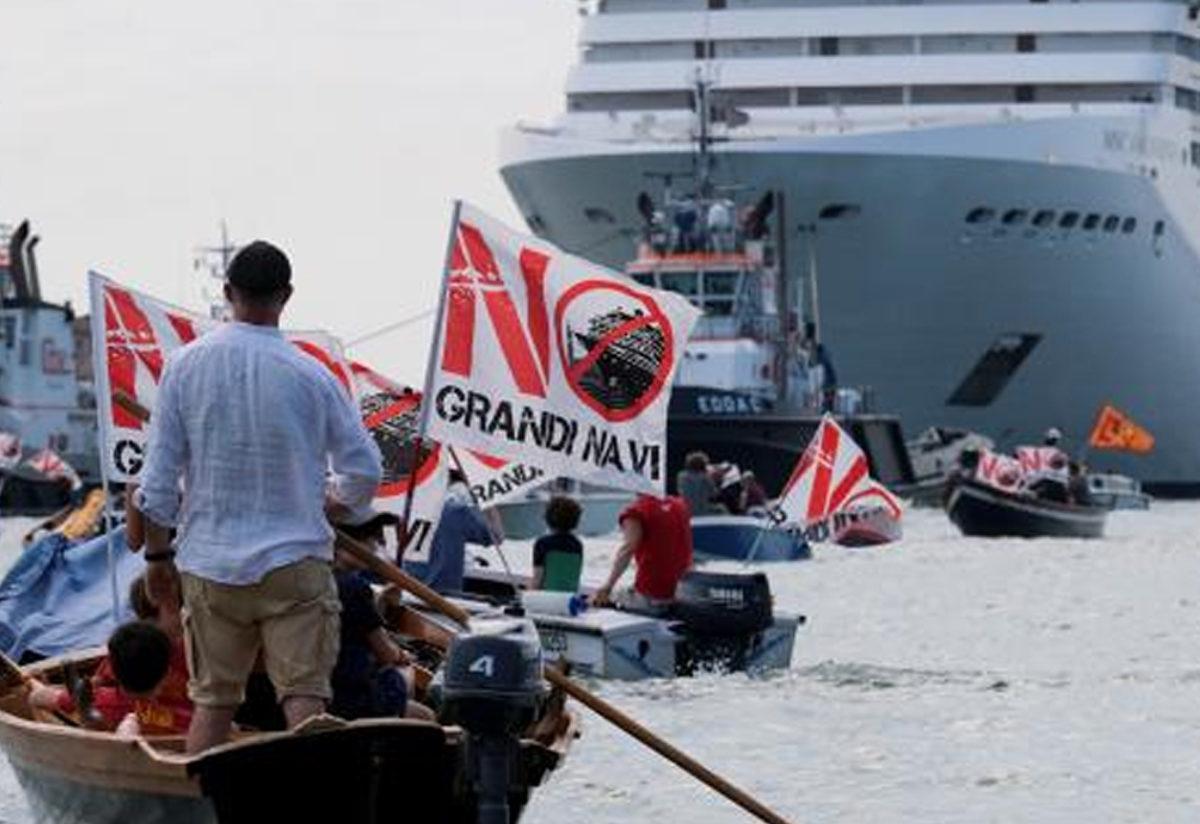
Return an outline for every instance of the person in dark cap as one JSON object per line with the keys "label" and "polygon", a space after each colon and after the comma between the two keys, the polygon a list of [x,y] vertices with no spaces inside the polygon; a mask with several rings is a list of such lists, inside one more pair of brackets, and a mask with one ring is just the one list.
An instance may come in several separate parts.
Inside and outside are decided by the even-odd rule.
{"label": "person in dark cap", "polygon": [[[292,345],[279,330],[281,315],[292,293],[290,265],[282,250],[257,240],[239,251],[229,266],[225,290],[233,320],[173,353],[163,372],[151,421],[147,460],[135,503],[144,516],[148,593],[157,605],[177,603],[182,589],[185,640],[190,664],[188,691],[195,706],[186,746],[193,753],[225,741],[249,676],[260,653],[290,727],[323,710],[332,694],[330,680],[339,647],[339,598],[332,571],[333,533],[326,517],[355,524],[365,520],[381,474],[379,453],[355,406],[331,372]],[[174,549],[168,530],[179,531]]]}

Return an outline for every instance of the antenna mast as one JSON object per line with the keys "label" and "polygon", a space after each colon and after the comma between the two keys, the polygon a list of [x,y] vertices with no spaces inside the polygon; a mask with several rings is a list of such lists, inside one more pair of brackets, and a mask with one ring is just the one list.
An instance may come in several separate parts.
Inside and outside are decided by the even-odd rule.
{"label": "antenna mast", "polygon": [[208,276],[201,285],[201,295],[208,304],[210,317],[216,320],[225,320],[228,316],[228,308],[225,302],[223,288],[230,263],[239,247],[230,238],[226,221],[222,219],[220,223],[220,243],[215,246],[202,246],[196,248],[193,260],[193,269],[204,272]]}

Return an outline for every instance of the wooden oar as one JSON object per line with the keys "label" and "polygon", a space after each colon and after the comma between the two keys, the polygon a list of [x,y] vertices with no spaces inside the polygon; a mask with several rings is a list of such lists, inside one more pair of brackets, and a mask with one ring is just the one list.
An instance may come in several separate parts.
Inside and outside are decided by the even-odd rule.
{"label": "wooden oar", "polygon": [[378,556],[372,549],[339,530],[337,534],[337,547],[349,554],[375,574],[411,594],[458,623],[464,628],[469,628],[469,613],[394,564]]}
{"label": "wooden oar", "polygon": [[[575,682],[553,666],[546,666],[543,673],[549,682],[617,727],[759,819],[770,824],[790,824],[785,819],[730,782],[713,772],[618,709]],[[371,549],[342,533],[338,533],[338,547],[349,553],[382,578],[411,593],[464,627],[468,626],[469,614],[394,565],[375,554]]]}

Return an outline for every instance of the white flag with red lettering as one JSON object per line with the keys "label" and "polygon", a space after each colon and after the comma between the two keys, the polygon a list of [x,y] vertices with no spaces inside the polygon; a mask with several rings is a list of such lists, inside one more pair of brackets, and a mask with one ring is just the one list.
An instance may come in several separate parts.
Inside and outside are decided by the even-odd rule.
{"label": "white flag with red lettering", "polygon": [[514,231],[467,204],[456,208],[440,312],[425,385],[428,402],[421,429],[431,439],[515,461],[527,461],[549,473],[622,488],[661,493],[665,482],[666,416],[672,380],[699,311],[682,296],[645,287],[599,265],[571,255],[543,241]]}
{"label": "white flag with red lettering", "polygon": [[778,505],[788,522],[808,526],[820,523],[835,513],[868,508],[881,508],[898,521],[902,515],[902,507],[898,499],[881,484],[870,477],[867,458],[861,449],[830,415],[826,414],[795,468],[780,497]]}
{"label": "white flag with red lettering", "polygon": [[[142,469],[148,425],[139,414],[113,401],[120,394],[142,409],[152,413],[163,369],[170,353],[218,326],[220,322],[170,304],[124,286],[93,271],[89,275],[94,367],[100,434],[101,463],[108,480],[120,482],[135,481]],[[297,347],[327,367],[346,390],[348,399],[352,391],[350,369],[337,338],[327,333],[301,331],[284,333]]]}
{"label": "white flag with red lettering", "polygon": [[1025,482],[1025,473],[1022,464],[1015,458],[986,449],[981,451],[974,475],[975,480],[1004,492],[1016,493],[1021,490]]}

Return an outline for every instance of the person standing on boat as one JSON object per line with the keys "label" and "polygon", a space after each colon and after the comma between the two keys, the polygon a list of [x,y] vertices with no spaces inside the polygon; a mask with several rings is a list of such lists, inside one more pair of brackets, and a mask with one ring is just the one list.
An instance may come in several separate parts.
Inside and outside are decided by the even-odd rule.
{"label": "person standing on boat", "polygon": [[[615,558],[608,579],[592,596],[593,605],[603,606],[615,603],[623,609],[650,614],[663,614],[674,598],[676,584],[692,566],[693,551],[689,509],[684,500],[675,496],[658,497],[642,494],[619,517],[623,540]],[[636,562],[636,575],[632,589],[614,595],[613,590],[631,562]]]}
{"label": "person standing on boat", "polygon": [[459,594],[463,591],[465,568],[466,543],[471,543],[484,546],[497,546],[503,538],[498,523],[490,523],[473,499],[465,474],[456,468],[448,471],[449,482],[441,514],[431,542],[428,561],[405,561],[404,570],[441,594]]}
{"label": "person standing on boat", "polygon": [[331,695],[330,677],[338,652],[339,602],[332,571],[333,534],[327,520],[364,521],[381,475],[380,455],[348,395],[330,372],[290,344],[279,330],[280,315],[292,293],[290,264],[282,250],[258,240],[239,251],[229,266],[225,291],[234,320],[174,353],[162,374],[137,503],[145,518],[148,591],[157,604],[179,599],[169,529],[177,526],[185,639],[190,670],[189,693],[196,707],[186,743],[190,753],[224,742],[260,651],[289,727],[323,710]]}

